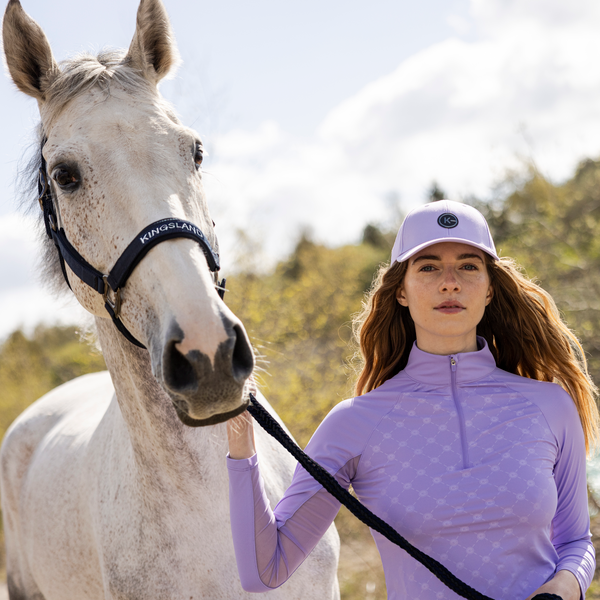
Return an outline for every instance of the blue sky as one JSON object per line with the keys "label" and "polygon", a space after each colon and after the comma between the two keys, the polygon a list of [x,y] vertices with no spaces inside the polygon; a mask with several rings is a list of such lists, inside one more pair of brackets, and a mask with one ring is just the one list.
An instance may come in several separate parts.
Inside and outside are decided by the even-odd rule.
{"label": "blue sky", "polygon": [[[308,0],[299,4],[272,0],[231,0],[220,2],[165,0],[183,62],[174,80],[162,84],[163,92],[176,106],[186,123],[209,135],[236,127],[251,129],[268,120],[276,121],[283,129],[299,136],[310,136],[329,111],[370,82],[389,73],[408,57],[434,43],[457,33],[450,24],[452,18],[468,20],[468,0],[423,0],[417,3],[399,0],[375,0],[367,5],[356,0],[338,1]],[[97,3],[72,0],[22,0],[23,7],[44,29],[58,60],[82,50],[95,51],[105,46],[127,47],[133,35],[137,5],[135,0],[106,0]],[[12,174],[5,166],[15,160],[15,145],[22,145],[24,134],[37,117],[35,103],[15,91],[7,77],[0,79],[0,100],[3,108],[0,174],[5,182]],[[11,211],[11,201],[3,197],[0,211]]]}
{"label": "blue sky", "polygon": [[[261,241],[267,261],[288,253],[302,228],[309,227],[317,239],[332,244],[355,241],[367,221],[391,224],[399,212],[422,202],[433,178],[455,198],[492,196],[495,184],[532,157],[542,172],[557,180],[568,176],[580,158],[600,155],[600,72],[595,61],[600,52],[600,7],[595,0],[424,0],[374,0],[368,4],[352,0],[309,0],[302,3],[233,0],[217,2],[166,0],[183,63],[176,76],[160,87],[185,122],[200,133],[208,149],[206,185],[212,213],[218,224],[225,268],[232,268],[242,251],[236,231],[243,228]],[[34,268],[36,249],[30,221],[18,213],[13,183],[18,163],[37,118],[36,103],[17,92],[5,76],[0,79],[1,126],[0,173],[0,338],[18,326],[79,318],[73,303],[52,300],[36,283]],[[138,2],[128,0],[93,2],[22,0],[23,6],[44,28],[58,60],[78,51],[130,45]]]}

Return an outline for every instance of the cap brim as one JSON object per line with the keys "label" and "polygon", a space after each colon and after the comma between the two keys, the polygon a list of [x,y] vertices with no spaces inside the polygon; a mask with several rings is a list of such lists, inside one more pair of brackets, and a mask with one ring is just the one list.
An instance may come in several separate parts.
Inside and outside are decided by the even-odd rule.
{"label": "cap brim", "polygon": [[419,245],[400,255],[394,260],[398,262],[404,262],[423,249],[435,244],[445,242],[454,242],[461,243],[478,248],[496,260],[500,260],[498,256],[490,251],[489,247],[482,244],[478,244],[462,238],[443,237],[437,239],[431,240]]}

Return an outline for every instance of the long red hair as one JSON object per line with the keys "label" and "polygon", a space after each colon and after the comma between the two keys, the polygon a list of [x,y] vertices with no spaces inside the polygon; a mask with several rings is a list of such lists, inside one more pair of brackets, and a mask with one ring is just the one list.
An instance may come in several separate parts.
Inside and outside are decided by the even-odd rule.
{"label": "long red hair", "polygon": [[[477,334],[485,338],[499,368],[532,379],[557,382],[570,394],[577,408],[583,428],[588,452],[596,445],[599,433],[599,418],[596,400],[598,390],[588,374],[584,352],[577,338],[564,322],[551,296],[544,290],[526,277],[511,259],[495,260],[486,254],[486,263],[494,294],[477,329]],[[356,395],[361,395],[378,387],[405,367],[416,336],[414,323],[407,308],[400,305],[396,299],[396,292],[402,286],[407,269],[407,261],[381,267],[365,300],[362,311],[353,320],[354,333],[360,347],[361,363],[355,390]]]}

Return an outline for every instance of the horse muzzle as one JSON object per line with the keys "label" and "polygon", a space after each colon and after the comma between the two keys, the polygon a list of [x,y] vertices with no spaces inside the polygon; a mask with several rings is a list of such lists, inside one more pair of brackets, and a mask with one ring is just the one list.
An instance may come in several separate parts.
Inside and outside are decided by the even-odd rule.
{"label": "horse muzzle", "polygon": [[196,427],[216,424],[237,416],[246,409],[248,401],[243,397],[244,385],[254,369],[254,356],[245,331],[241,325],[223,315],[222,319],[227,336],[226,340],[220,343],[212,359],[200,350],[191,350],[184,355],[178,347],[183,337],[183,333],[176,324],[172,326],[161,357],[161,383],[172,401],[179,418],[185,425]]}

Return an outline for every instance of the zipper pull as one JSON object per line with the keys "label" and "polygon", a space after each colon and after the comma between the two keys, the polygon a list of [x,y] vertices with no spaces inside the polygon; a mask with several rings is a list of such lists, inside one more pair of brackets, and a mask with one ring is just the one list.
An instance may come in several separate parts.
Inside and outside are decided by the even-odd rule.
{"label": "zipper pull", "polygon": [[452,371],[456,371],[456,365],[457,365],[456,361],[453,356],[450,357],[451,369]]}

